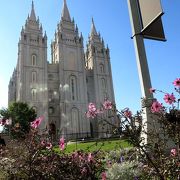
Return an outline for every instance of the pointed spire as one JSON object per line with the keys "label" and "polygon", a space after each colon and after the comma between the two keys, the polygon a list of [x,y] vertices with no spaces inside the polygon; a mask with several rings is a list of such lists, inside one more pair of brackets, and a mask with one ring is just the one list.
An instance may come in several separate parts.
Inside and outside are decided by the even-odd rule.
{"label": "pointed spire", "polygon": [[80,37],[80,41],[83,47],[83,36],[81,31]]}
{"label": "pointed spire", "polygon": [[39,26],[40,33],[44,34],[43,33],[43,28],[41,23]]}
{"label": "pointed spire", "polygon": [[109,53],[109,50],[108,43],[106,48]]}
{"label": "pointed spire", "polygon": [[66,0],[64,0],[62,13],[61,16],[62,19],[67,21],[71,21],[71,20],[69,12],[67,5]]}
{"label": "pointed spire", "polygon": [[104,48],[104,39],[102,37],[102,44]]}
{"label": "pointed spire", "polygon": [[22,25],[21,33],[24,33],[24,27]]}
{"label": "pointed spire", "polygon": [[36,21],[36,17],[34,9],[34,2],[32,0],[32,5],[31,9],[30,20],[35,21]]}
{"label": "pointed spire", "polygon": [[96,30],[93,18],[92,18],[91,31],[91,35],[97,35],[97,31]]}
{"label": "pointed spire", "polygon": [[75,30],[78,34],[78,27],[76,23]]}
{"label": "pointed spire", "polygon": [[44,37],[46,39],[47,39],[47,35],[45,30]]}
{"label": "pointed spire", "polygon": [[81,31],[80,37],[83,38],[82,32]]}
{"label": "pointed spire", "polygon": [[74,17],[73,16],[72,23],[75,23]]}

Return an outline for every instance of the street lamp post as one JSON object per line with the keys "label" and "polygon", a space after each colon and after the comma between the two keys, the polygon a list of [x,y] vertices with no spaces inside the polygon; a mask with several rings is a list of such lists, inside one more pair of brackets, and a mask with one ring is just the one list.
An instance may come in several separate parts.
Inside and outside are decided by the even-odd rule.
{"label": "street lamp post", "polygon": [[[137,0],[128,0],[128,4],[130,19],[132,28],[132,32],[133,36],[132,36],[134,43],[136,58],[140,83],[142,96],[143,98],[142,105],[143,115],[142,113],[143,122],[147,122],[146,127],[145,127],[147,132],[148,130],[148,126],[149,124],[152,120],[150,113],[150,109],[149,107],[152,101],[153,97],[149,90],[151,87],[151,83],[149,70],[147,61],[146,54],[143,37],[141,33],[141,24],[138,4]],[[143,136],[145,139],[145,143],[147,143],[147,138],[145,134]]]}

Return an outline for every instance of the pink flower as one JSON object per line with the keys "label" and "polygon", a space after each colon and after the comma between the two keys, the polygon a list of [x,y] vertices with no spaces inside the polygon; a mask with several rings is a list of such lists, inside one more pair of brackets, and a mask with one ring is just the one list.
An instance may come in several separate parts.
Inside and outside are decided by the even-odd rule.
{"label": "pink flower", "polygon": [[89,103],[88,107],[88,111],[95,112],[97,110],[95,104],[93,103]]}
{"label": "pink flower", "polygon": [[93,157],[91,153],[89,153],[88,156],[88,162],[93,161]]}
{"label": "pink flower", "polygon": [[180,88],[180,78],[176,78],[173,83],[175,87],[176,86]]}
{"label": "pink flower", "polygon": [[6,119],[5,125],[6,124],[7,125],[11,125],[12,124],[12,120],[10,119]]}
{"label": "pink flower", "polygon": [[89,118],[93,118],[93,119],[97,116],[98,112],[97,111],[93,112],[90,111],[86,112],[86,117]]}
{"label": "pink flower", "polygon": [[31,127],[36,129],[41,123],[44,118],[45,117],[41,116],[40,117],[36,119],[32,122],[31,123]]}
{"label": "pink flower", "polygon": [[127,118],[131,118],[132,116],[132,112],[128,109],[127,108],[124,112],[124,116]]}
{"label": "pink flower", "polygon": [[42,140],[41,143],[42,146],[45,146],[46,145],[46,141],[44,140]]}
{"label": "pink flower", "polygon": [[78,155],[79,161],[83,161],[84,159],[84,158],[80,153],[79,157]]}
{"label": "pink flower", "polygon": [[0,125],[4,126],[5,124],[6,126],[6,120],[4,119],[0,119]]}
{"label": "pink flower", "polygon": [[105,100],[107,101],[104,101],[103,106],[105,110],[109,110],[112,109],[112,102],[108,101],[110,100]]}
{"label": "pink flower", "polygon": [[46,145],[46,147],[48,150],[52,148],[52,144],[49,142],[47,142]]}
{"label": "pink flower", "polygon": [[59,146],[60,150],[62,150],[63,151],[65,147],[64,137],[63,137],[61,138],[60,138],[59,142]]}
{"label": "pink flower", "polygon": [[101,174],[102,180],[106,180],[107,179],[106,172],[102,172]]}
{"label": "pink flower", "polygon": [[151,112],[153,113],[160,112],[162,109],[162,104],[157,101],[154,101],[151,107]]}
{"label": "pink flower", "polygon": [[169,93],[165,94],[164,98],[162,99],[164,99],[166,103],[171,104],[175,102],[175,97],[173,93],[171,94],[167,94]]}
{"label": "pink flower", "polygon": [[171,150],[170,156],[171,155],[172,156],[176,156],[177,152],[175,148],[174,148],[172,149]]}
{"label": "pink flower", "polygon": [[149,89],[150,93],[155,93],[156,89],[152,88]]}
{"label": "pink flower", "polygon": [[11,125],[12,124],[12,120],[10,119],[0,119],[0,125],[4,126],[5,125]]}
{"label": "pink flower", "polygon": [[88,112],[86,112],[87,119],[88,118],[95,118],[97,116],[98,112],[96,107],[94,103],[89,103],[88,108]]}

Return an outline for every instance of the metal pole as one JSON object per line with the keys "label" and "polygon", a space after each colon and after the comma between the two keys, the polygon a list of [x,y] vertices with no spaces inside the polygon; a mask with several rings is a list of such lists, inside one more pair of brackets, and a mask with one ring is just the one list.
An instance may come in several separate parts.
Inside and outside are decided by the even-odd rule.
{"label": "metal pole", "polygon": [[[152,120],[150,114],[149,109],[147,106],[151,104],[153,97],[149,90],[151,87],[151,83],[148,65],[147,61],[146,54],[143,37],[140,33],[141,31],[141,23],[139,11],[139,8],[137,0],[126,0],[128,1],[128,5],[130,18],[132,30],[134,44],[136,57],[138,71],[141,89],[142,96],[144,99],[143,103],[142,101],[143,115],[143,121],[147,121],[147,123],[151,122]],[[148,126],[147,124],[146,130],[148,131]],[[145,137],[145,140],[147,140],[147,137]]]}

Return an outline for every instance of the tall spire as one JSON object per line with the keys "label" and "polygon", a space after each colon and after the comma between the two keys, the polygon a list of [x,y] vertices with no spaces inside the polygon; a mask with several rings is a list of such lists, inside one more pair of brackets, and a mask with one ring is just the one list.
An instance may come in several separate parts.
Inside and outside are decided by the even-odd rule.
{"label": "tall spire", "polygon": [[71,20],[69,12],[67,5],[66,0],[64,0],[62,13],[61,16],[62,19],[67,21],[71,21]]}
{"label": "tall spire", "polygon": [[36,17],[34,9],[34,2],[32,0],[32,5],[30,17],[30,20],[35,21],[36,21]]}
{"label": "tall spire", "polygon": [[93,18],[92,18],[91,31],[91,35],[97,35],[97,31],[96,30]]}

